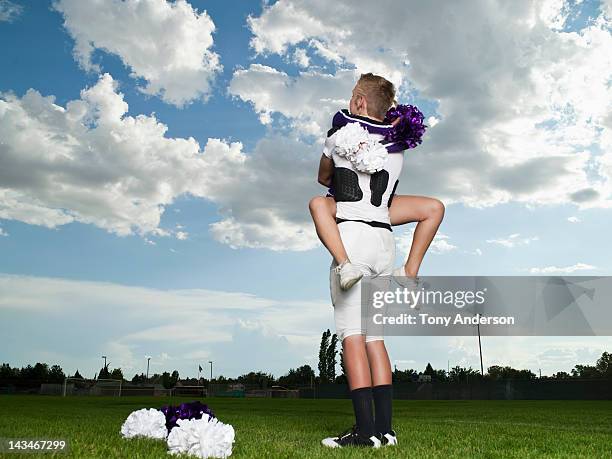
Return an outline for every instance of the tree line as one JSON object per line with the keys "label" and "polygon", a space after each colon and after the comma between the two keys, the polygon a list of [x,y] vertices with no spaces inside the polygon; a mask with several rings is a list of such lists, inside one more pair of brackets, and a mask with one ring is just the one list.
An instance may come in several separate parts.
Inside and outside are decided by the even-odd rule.
{"label": "tree line", "polygon": [[[323,332],[320,343],[317,376],[310,365],[304,365],[288,371],[285,375],[275,378],[272,374],[260,371],[251,371],[235,378],[227,378],[221,375],[210,381],[204,378],[180,378],[177,370],[155,374],[147,378],[144,373],[136,374],[128,382],[120,368],[110,369],[108,363],[95,374],[93,379],[114,379],[137,385],[148,384],[159,384],[169,390],[178,384],[185,385],[207,385],[211,382],[217,384],[243,384],[250,387],[268,388],[276,385],[288,388],[292,388],[330,383],[342,384],[347,382],[342,357],[342,350],[337,335],[329,330]],[[478,380],[523,379],[525,380],[536,379],[536,374],[526,369],[515,369],[508,366],[489,366],[484,376],[476,369],[456,366],[448,370],[434,369],[429,362],[422,372],[411,369],[402,370],[394,369],[392,376],[394,383],[417,381],[426,375],[428,380],[442,382],[468,382]],[[63,383],[67,376],[59,365],[50,365],[38,362],[34,366],[30,365],[20,368],[14,368],[4,362],[0,368],[0,387],[13,386],[17,388],[34,388],[43,383]],[[561,371],[541,379],[594,379],[599,378],[612,379],[612,353],[604,352],[594,365],[578,364],[568,373]],[[71,378],[83,378],[78,370]],[[341,370],[337,375],[338,365]]]}

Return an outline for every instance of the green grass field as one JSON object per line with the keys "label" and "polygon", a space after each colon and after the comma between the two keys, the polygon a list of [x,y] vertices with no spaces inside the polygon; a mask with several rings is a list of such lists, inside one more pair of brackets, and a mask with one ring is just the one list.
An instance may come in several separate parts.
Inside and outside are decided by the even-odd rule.
{"label": "green grass field", "polygon": [[[353,420],[350,400],[265,399],[243,399],[213,398],[203,400],[211,406],[220,420],[233,425],[237,433],[232,458],[282,458],[305,457],[309,458],[414,457],[506,458],[579,457],[612,457],[612,401],[394,401],[394,425],[398,434],[399,446],[373,450],[353,449],[331,450],[319,445],[322,437],[338,433],[351,425]],[[119,428],[131,411],[145,407],[158,408],[167,403],[190,401],[195,398],[109,397],[68,397],[0,395],[0,438],[53,438],[70,440],[70,454],[55,454],[54,457],[103,458],[167,458],[166,442],[146,439],[122,439]],[[5,454],[5,457],[30,457],[24,454]],[[53,454],[36,454],[31,457],[49,457]]]}

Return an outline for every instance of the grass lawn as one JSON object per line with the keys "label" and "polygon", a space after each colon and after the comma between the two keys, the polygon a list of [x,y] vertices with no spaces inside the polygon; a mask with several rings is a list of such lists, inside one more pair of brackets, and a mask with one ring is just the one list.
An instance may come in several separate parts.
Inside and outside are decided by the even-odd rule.
{"label": "grass lawn", "polygon": [[[212,408],[219,419],[234,426],[236,437],[232,458],[287,458],[300,457],[315,458],[374,457],[463,458],[612,457],[612,401],[394,401],[394,425],[400,445],[376,450],[352,449],[332,450],[319,445],[323,437],[337,434],[353,424],[351,400],[265,399],[242,399],[212,398],[202,400]],[[19,438],[64,439],[70,441],[70,452],[66,454],[6,454],[2,457],[155,458],[169,458],[164,440],[135,439],[125,440],[120,436],[120,427],[131,411],[146,407],[160,408],[163,404],[194,400],[194,397],[177,398],[145,397],[72,397],[0,395],[0,438]]]}

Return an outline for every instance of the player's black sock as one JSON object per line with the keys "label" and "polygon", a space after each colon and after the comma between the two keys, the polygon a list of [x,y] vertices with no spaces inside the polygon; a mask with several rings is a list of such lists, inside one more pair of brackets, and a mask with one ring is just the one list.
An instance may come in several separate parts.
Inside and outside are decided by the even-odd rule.
{"label": "player's black sock", "polygon": [[373,396],[371,387],[362,387],[351,391],[351,397],[354,409],[357,427],[361,435],[367,438],[371,437],[375,432],[373,413]]}
{"label": "player's black sock", "polygon": [[376,431],[384,434],[391,430],[392,408],[392,387],[391,383],[386,385],[373,386],[372,391],[375,407],[375,425]]}

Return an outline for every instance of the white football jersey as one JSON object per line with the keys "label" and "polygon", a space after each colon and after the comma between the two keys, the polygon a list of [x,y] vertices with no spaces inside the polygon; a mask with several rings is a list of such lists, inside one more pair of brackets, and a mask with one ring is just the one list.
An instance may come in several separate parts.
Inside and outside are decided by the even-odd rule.
{"label": "white football jersey", "polygon": [[[403,151],[395,153],[389,153],[387,160],[383,169],[373,174],[364,173],[356,170],[350,161],[334,152],[336,131],[330,130],[323,149],[323,154],[333,159],[335,168],[332,183],[332,188],[337,208],[336,217],[348,220],[354,220],[375,221],[390,224],[389,213],[389,208],[392,195],[395,193],[403,164]],[[366,117],[359,117],[361,125],[371,122],[384,127],[383,123],[366,118],[368,122],[362,120]],[[384,139],[383,135],[370,131],[370,134],[379,140]]]}

